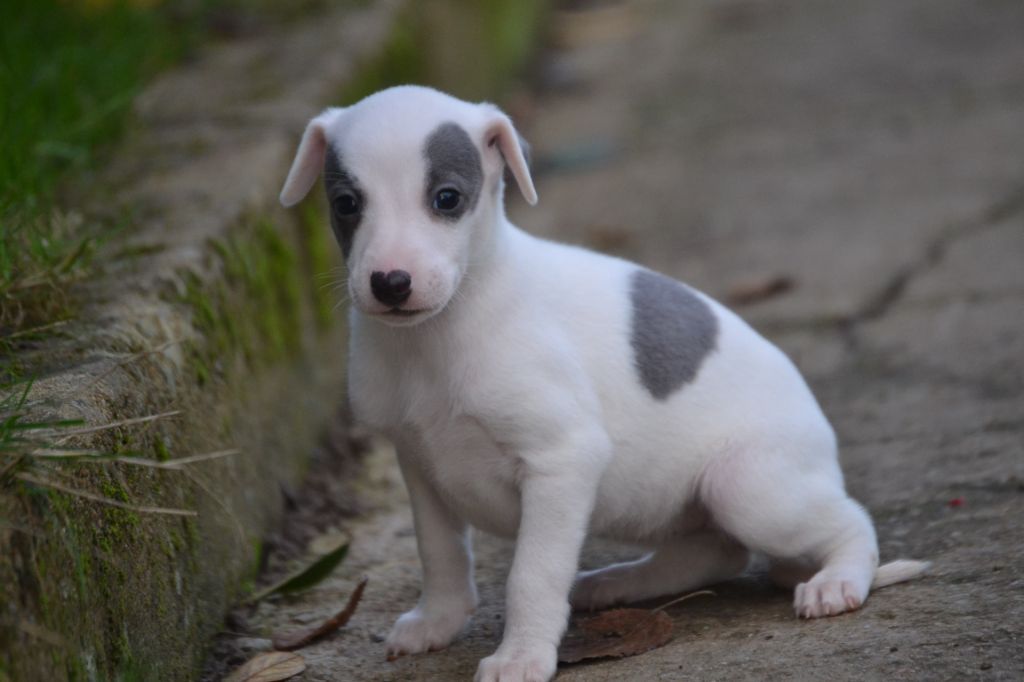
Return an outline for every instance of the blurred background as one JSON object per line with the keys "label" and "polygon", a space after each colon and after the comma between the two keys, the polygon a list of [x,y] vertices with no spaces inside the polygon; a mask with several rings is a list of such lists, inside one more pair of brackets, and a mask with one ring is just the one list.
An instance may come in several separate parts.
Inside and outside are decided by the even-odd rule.
{"label": "blurred background", "polygon": [[[392,619],[416,599],[418,571],[407,505],[388,446],[350,424],[344,406],[345,338],[344,269],[326,224],[321,192],[287,213],[275,201],[305,123],[324,106],[350,103],[391,84],[420,83],[504,107],[531,145],[540,205],[528,208],[512,190],[506,197],[511,219],[529,232],[619,255],[689,282],[730,305],[789,354],[807,377],[839,433],[848,486],[877,521],[883,560],[910,555],[937,563],[931,578],[877,595],[862,613],[804,627],[790,618],[788,599],[756,576],[722,587],[716,599],[669,609],[683,637],[642,657],[562,670],[563,679],[937,678],[1024,675],[1024,607],[1019,604],[1024,474],[1024,5],[1017,0],[793,1],[745,0],[294,0],[8,0],[0,5],[0,680],[216,679],[270,648],[272,633],[321,620],[337,609],[362,573],[372,577],[357,618],[336,637],[303,650],[307,679],[465,679],[498,640],[507,544],[480,539],[482,614],[448,653],[383,665],[381,639]],[[333,568],[291,597],[259,590],[326,558]],[[592,566],[631,550],[594,544],[583,557]]]}

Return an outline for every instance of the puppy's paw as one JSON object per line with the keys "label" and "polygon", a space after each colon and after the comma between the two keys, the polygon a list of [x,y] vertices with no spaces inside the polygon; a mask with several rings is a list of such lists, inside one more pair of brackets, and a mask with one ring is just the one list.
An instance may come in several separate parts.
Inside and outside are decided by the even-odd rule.
{"label": "puppy's paw", "polygon": [[469,619],[469,612],[461,609],[444,613],[430,613],[418,607],[398,617],[386,640],[386,648],[388,661],[401,656],[439,650],[445,648],[461,630]]}
{"label": "puppy's paw", "polygon": [[859,581],[832,576],[823,576],[819,574],[806,583],[797,584],[795,591],[794,608],[797,616],[803,618],[815,618],[837,615],[860,608],[866,598],[868,589],[857,584]]}
{"label": "puppy's paw", "polygon": [[473,682],[547,682],[554,676],[557,665],[557,651],[554,645],[535,642],[503,642],[494,654],[481,660]]}

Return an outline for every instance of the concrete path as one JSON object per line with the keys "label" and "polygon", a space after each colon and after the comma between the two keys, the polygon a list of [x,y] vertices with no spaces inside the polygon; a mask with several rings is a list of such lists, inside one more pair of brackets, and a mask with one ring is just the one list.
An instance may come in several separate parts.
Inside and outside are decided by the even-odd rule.
{"label": "concrete path", "polygon": [[[587,10],[555,31],[561,47],[545,60],[542,94],[519,107],[538,158],[540,206],[513,206],[513,219],[532,231],[627,256],[726,299],[736,287],[781,276],[795,283],[789,292],[737,310],[786,350],[804,371],[839,433],[849,488],[876,519],[883,558],[930,558],[936,567],[926,579],[880,591],[857,613],[810,623],[793,619],[790,597],[756,576],[720,586],[717,595],[670,608],[678,637],[666,647],[634,658],[562,668],[559,680],[750,679],[1022,679],[1024,667],[1024,4],[1013,0],[861,0],[857,2],[649,1]],[[504,577],[510,561],[509,544],[479,537],[478,568],[483,606],[463,636],[447,651],[385,663],[382,639],[393,620],[417,598],[419,573],[409,512],[391,456],[380,449],[372,456],[361,493],[376,512],[350,526],[356,542],[337,576],[301,598],[268,602],[246,620],[247,628],[265,633],[324,617],[337,608],[360,574],[372,577],[365,600],[349,628],[305,650],[308,680],[467,680],[500,639]],[[218,648],[225,662],[266,645],[258,638]],[[630,551],[592,546],[583,561],[590,567]]]}

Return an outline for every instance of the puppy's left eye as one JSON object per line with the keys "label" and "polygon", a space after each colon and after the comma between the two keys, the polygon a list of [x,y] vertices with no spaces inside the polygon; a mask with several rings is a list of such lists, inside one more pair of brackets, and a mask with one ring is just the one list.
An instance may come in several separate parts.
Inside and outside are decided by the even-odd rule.
{"label": "puppy's left eye", "polygon": [[459,207],[461,203],[461,194],[456,190],[447,188],[438,191],[434,198],[433,205],[434,209],[443,212],[449,212],[453,211]]}
{"label": "puppy's left eye", "polygon": [[341,216],[346,217],[354,216],[360,212],[361,208],[359,198],[352,193],[346,192],[333,200],[333,206],[336,213]]}

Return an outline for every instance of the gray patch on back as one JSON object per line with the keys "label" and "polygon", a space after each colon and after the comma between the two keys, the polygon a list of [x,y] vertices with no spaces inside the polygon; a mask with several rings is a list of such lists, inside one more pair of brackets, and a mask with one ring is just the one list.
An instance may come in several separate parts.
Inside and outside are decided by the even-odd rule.
{"label": "gray patch on back", "polygon": [[424,149],[424,154],[427,164],[427,171],[425,197],[427,208],[433,212],[433,202],[436,192],[442,188],[453,187],[463,195],[463,201],[460,211],[442,215],[445,219],[456,220],[475,207],[480,194],[483,182],[483,174],[482,163],[479,151],[464,128],[453,122],[447,122],[440,125],[427,138]]}
{"label": "gray patch on back", "polygon": [[655,399],[664,400],[683,386],[695,379],[704,360],[717,346],[718,320],[708,304],[686,286],[668,277],[646,270],[637,270],[631,274],[630,289],[632,309],[631,343],[634,354],[634,362],[641,382]]}
{"label": "gray patch on back", "polygon": [[341,157],[333,147],[328,145],[325,157],[324,178],[324,184],[327,195],[331,225],[337,241],[346,260],[350,253],[355,231],[361,221],[362,211],[352,216],[344,216],[337,214],[334,208],[334,200],[346,193],[353,193],[361,202],[366,199],[355,177],[344,167]]}

